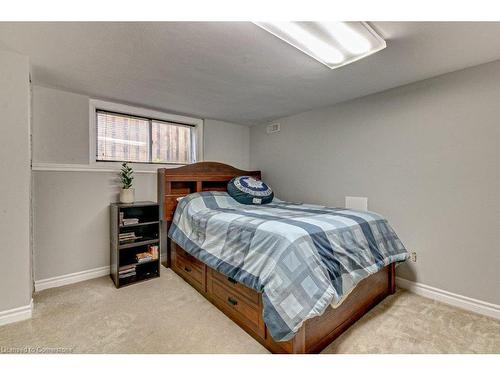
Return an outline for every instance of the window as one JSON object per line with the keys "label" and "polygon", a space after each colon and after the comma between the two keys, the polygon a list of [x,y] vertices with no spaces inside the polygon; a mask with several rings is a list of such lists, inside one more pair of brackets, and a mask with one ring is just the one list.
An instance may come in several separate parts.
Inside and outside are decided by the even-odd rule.
{"label": "window", "polygon": [[107,161],[150,162],[150,143],[149,136],[150,120],[139,118],[97,110],[97,149],[96,160]]}
{"label": "window", "polygon": [[94,119],[93,128],[95,150],[91,150],[91,158],[95,162],[124,162],[159,164],[188,164],[196,162],[201,158],[200,151],[200,140],[202,120],[181,116],[174,115],[112,103],[97,101],[91,101],[91,115]]}

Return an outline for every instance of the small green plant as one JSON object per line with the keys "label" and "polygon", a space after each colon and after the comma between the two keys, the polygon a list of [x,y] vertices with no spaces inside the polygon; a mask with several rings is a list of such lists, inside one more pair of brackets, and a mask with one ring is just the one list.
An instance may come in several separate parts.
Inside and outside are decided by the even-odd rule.
{"label": "small green plant", "polygon": [[120,173],[120,178],[122,185],[122,189],[127,189],[131,187],[132,186],[132,182],[134,178],[133,173],[134,173],[132,168],[128,166],[128,165],[125,161],[123,164],[122,162],[122,167]]}

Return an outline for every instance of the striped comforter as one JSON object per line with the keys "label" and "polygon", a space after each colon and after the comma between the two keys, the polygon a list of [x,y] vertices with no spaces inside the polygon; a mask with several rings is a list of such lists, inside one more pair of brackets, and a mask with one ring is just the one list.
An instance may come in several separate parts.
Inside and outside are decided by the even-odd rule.
{"label": "striped comforter", "polygon": [[214,269],[261,293],[263,298],[263,318],[273,338],[277,341],[286,341],[293,337],[306,319],[322,314],[329,304],[338,305],[361,280],[392,263],[407,260],[408,253],[396,234],[383,217],[374,213],[286,202],[275,199],[269,204],[260,206],[239,204],[225,192],[204,192],[188,195],[179,202],[168,236],[188,252]]}

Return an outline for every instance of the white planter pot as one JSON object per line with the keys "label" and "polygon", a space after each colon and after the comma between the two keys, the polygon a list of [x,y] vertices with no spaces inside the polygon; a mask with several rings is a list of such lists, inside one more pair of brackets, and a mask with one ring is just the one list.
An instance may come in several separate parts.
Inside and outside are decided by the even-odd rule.
{"label": "white planter pot", "polygon": [[133,203],[135,200],[135,189],[133,188],[129,188],[127,189],[121,189],[120,194],[120,202],[123,203]]}

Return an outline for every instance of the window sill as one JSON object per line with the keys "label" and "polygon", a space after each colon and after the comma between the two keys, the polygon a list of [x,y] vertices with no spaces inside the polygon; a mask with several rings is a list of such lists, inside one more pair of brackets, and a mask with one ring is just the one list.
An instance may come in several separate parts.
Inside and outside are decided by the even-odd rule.
{"label": "window sill", "polygon": [[[50,171],[73,172],[93,172],[116,173],[120,171],[121,167],[121,163],[109,162],[98,162],[91,164],[68,164],[46,163],[32,163],[32,171]],[[157,169],[164,168],[175,168],[183,166],[182,164],[159,164],[155,165],[145,164],[140,164],[128,163],[134,169],[134,173],[143,174],[157,174]]]}

